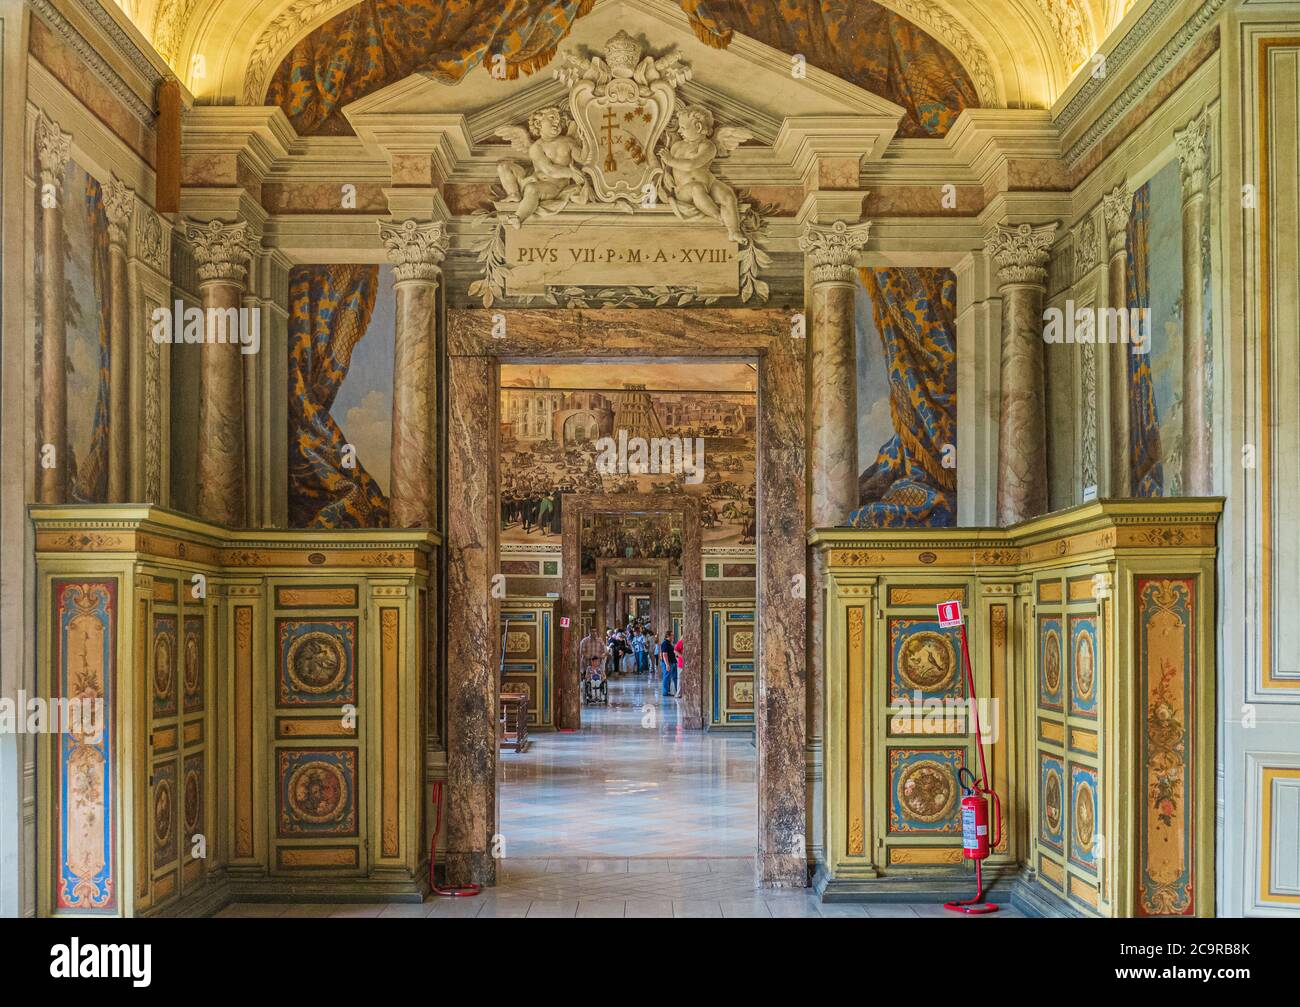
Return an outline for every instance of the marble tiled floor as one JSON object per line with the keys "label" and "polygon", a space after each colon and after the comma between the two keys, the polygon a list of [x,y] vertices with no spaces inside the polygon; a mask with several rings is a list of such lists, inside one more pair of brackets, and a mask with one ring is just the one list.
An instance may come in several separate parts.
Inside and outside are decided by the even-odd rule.
{"label": "marble tiled floor", "polygon": [[583,706],[583,730],[571,734],[535,733],[525,754],[501,753],[500,827],[506,858],[718,858],[753,857],[756,841],[756,752],[750,735],[685,731],[680,728],[679,700],[660,696],[659,687],[644,676],[611,679],[608,705]]}
{"label": "marble tiled floor", "polygon": [[[643,677],[612,680],[609,707],[583,707],[584,730],[573,734],[534,734],[531,748],[521,756],[503,752],[500,823],[506,851],[497,886],[473,898],[430,898],[422,904],[235,904],[220,911],[219,916],[465,918],[825,917],[874,918],[961,917],[933,904],[871,905],[822,904],[810,891],[774,891],[755,888],[753,858],[756,835],[756,754],[749,736],[682,731],[675,699],[664,699]],[[987,920],[1021,915],[1007,907]]]}

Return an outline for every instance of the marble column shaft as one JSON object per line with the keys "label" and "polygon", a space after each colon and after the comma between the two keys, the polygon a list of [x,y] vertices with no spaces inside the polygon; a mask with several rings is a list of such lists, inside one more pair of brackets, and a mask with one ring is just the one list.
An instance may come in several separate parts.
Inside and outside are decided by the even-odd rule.
{"label": "marble column shaft", "polygon": [[131,452],[132,442],[130,416],[131,354],[129,333],[130,315],[127,263],[127,236],[133,209],[134,193],[114,176],[105,188],[104,202],[109,228],[110,315],[109,338],[110,375],[109,384],[109,418],[107,498],[109,502],[127,502],[131,495]]}
{"label": "marble column shaft", "polygon": [[1182,190],[1183,367],[1182,382],[1182,494],[1189,496],[1205,496],[1212,492],[1212,468],[1210,418],[1208,414],[1211,378],[1208,372],[1207,339],[1204,324],[1204,284],[1203,239],[1208,204],[1209,126],[1207,111],[1203,111],[1175,136],[1180,158]]}
{"label": "marble column shaft", "polygon": [[495,885],[496,873],[493,844],[498,828],[496,773],[500,643],[498,635],[499,603],[491,591],[497,563],[500,514],[497,504],[498,456],[485,441],[496,428],[498,403],[496,359],[485,356],[453,356],[449,360],[448,499],[446,558],[447,749],[446,867],[448,883]]}
{"label": "marble column shaft", "polygon": [[436,477],[437,437],[436,426],[438,285],[447,241],[442,223],[421,223],[409,219],[399,225],[380,221],[380,234],[395,269],[396,318],[393,399],[393,422],[390,458],[390,524],[395,527],[435,527],[437,523],[437,492]]}
{"label": "marble column shaft", "polygon": [[997,226],[988,239],[988,249],[1000,266],[998,275],[1002,302],[998,478],[997,497],[998,523],[1005,527],[1046,512],[1048,504],[1046,416],[1043,328],[1043,309],[1049,252],[1057,226],[1055,222],[1044,225]]}
{"label": "marble column shaft", "polygon": [[[42,304],[41,399],[38,456],[38,499],[45,503],[60,503],[66,501],[68,492],[67,393],[66,366],[67,344],[65,305],[64,171],[70,156],[71,135],[61,131],[58,125],[42,113],[37,123],[36,138],[41,190],[38,203],[41,208],[43,278],[41,292]],[[52,460],[45,454],[51,447],[53,452]]]}
{"label": "marble column shaft", "polygon": [[235,528],[245,525],[245,463],[244,366],[238,331],[229,331],[242,306],[250,242],[247,222],[227,224],[214,220],[202,225],[190,223],[187,231],[198,265],[200,299],[205,318],[204,342],[200,354],[200,389],[197,464],[197,508],[201,518]]}
{"label": "marble column shaft", "polygon": [[[1125,498],[1132,494],[1130,393],[1129,368],[1130,343],[1116,338],[1108,343],[1109,375],[1108,390],[1110,422],[1109,455],[1110,459],[1108,497]],[[1131,210],[1132,195],[1126,184],[1122,183],[1105,195],[1103,207],[1108,239],[1108,306],[1114,311],[1123,312],[1127,318],[1126,267],[1125,245],[1127,224]],[[1112,338],[1108,332],[1098,331],[1097,336],[1099,340]]]}

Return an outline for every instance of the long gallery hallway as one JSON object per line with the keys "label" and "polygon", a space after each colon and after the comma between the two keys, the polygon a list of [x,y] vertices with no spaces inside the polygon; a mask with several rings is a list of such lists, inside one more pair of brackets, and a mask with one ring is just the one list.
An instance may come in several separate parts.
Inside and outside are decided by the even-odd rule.
{"label": "long gallery hallway", "polygon": [[756,755],[751,733],[711,733],[681,729],[678,699],[661,696],[658,676],[637,675],[610,678],[608,703],[582,706],[583,729],[574,733],[534,733],[526,753],[501,753],[500,825],[506,859],[572,859],[681,858],[719,860],[722,866],[752,868],[756,831]]}

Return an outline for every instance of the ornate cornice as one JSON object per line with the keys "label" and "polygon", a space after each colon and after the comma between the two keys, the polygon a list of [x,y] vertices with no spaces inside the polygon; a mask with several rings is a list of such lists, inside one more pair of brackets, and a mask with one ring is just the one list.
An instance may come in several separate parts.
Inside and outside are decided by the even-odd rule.
{"label": "ornate cornice", "polygon": [[244,283],[248,264],[255,244],[247,221],[228,223],[215,219],[205,223],[186,221],[186,236],[191,245],[197,265],[197,271],[200,282],[217,281]]}
{"label": "ornate cornice", "polygon": [[855,278],[857,253],[865,247],[869,237],[870,223],[864,222],[852,225],[840,220],[828,226],[811,222],[807,223],[799,240],[799,247],[811,259],[813,283],[840,282],[853,282]]}
{"label": "ornate cornice", "polygon": [[997,225],[986,239],[986,249],[999,265],[998,277],[1002,284],[1022,283],[1046,285],[1047,267],[1058,223],[1053,221],[1042,225],[1020,224],[1016,226]]}
{"label": "ornate cornice", "polygon": [[[1196,36],[1219,12],[1227,0],[1204,0],[1201,6],[1180,25],[1157,54],[1094,121],[1065,154],[1066,165],[1073,166],[1150,87],[1191,44]],[[1106,79],[1111,79],[1159,29],[1159,24],[1179,0],[1155,0],[1128,33],[1106,57],[1107,74],[1104,79],[1089,78],[1080,90],[1057,118],[1056,123],[1064,131],[1081,115],[1104,85]]]}
{"label": "ornate cornice", "polygon": [[1208,108],[1204,107],[1183,129],[1175,131],[1174,138],[1180,162],[1182,188],[1185,199],[1207,192],[1210,146],[1210,137]]}
{"label": "ornate cornice", "polygon": [[1122,181],[1103,197],[1103,212],[1108,238],[1108,249],[1111,256],[1123,251],[1125,242],[1127,225],[1131,210],[1132,194],[1126,181]]}
{"label": "ornate cornice", "polygon": [[62,187],[64,171],[70,157],[72,134],[63,132],[58,124],[42,111],[39,115],[36,126],[36,152],[42,186],[52,185],[57,189]]}
{"label": "ornate cornice", "polygon": [[78,57],[143,124],[152,127],[155,119],[151,105],[142,99],[98,51],[67,19],[49,0],[28,0],[28,5],[36,16],[76,52]]}
{"label": "ornate cornice", "polygon": [[448,249],[449,237],[441,221],[422,223],[412,219],[401,222],[378,221],[379,231],[389,259],[394,265],[395,276],[398,281],[413,280],[437,281],[441,274],[440,265]]}
{"label": "ornate cornice", "polygon": [[103,189],[103,203],[108,224],[109,238],[111,244],[125,247],[127,241],[129,228],[135,205],[135,193],[113,173]]}

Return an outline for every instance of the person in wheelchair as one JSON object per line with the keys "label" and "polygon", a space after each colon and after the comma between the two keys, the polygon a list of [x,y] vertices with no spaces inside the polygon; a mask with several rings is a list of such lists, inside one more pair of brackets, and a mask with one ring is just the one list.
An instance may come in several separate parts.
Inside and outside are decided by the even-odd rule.
{"label": "person in wheelchair", "polygon": [[601,666],[601,658],[593,655],[589,660],[589,666],[583,677],[583,694],[584,702],[591,704],[608,702],[608,680]]}

